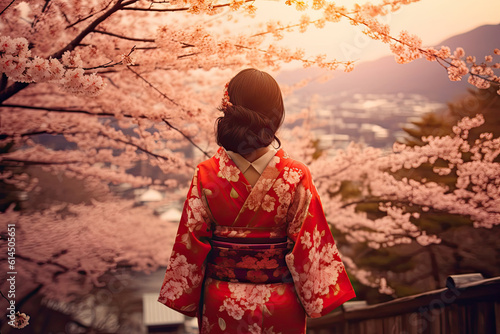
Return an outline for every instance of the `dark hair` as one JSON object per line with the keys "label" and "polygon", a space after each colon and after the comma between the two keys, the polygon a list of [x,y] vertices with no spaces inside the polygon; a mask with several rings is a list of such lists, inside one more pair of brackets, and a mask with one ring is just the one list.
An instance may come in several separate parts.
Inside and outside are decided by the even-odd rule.
{"label": "dark hair", "polygon": [[230,80],[227,88],[230,104],[226,107],[221,108],[225,115],[216,119],[216,142],[227,150],[243,154],[248,154],[259,148],[269,146],[275,139],[280,147],[282,142],[276,137],[276,132],[283,122],[284,114],[284,106],[280,88],[272,76],[264,72],[252,68],[243,70]]}

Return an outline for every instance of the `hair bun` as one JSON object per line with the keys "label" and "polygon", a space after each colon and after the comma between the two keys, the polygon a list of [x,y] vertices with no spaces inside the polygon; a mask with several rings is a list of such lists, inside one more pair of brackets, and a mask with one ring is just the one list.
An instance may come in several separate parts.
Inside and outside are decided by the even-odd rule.
{"label": "hair bun", "polygon": [[246,108],[242,106],[237,106],[234,105],[226,107],[224,116],[218,118],[216,123],[217,127],[217,140],[225,149],[242,154],[248,154],[259,148],[269,146],[275,138],[276,129],[273,127],[273,123],[263,115],[255,111]]}
{"label": "hair bun", "polygon": [[259,148],[269,146],[275,140],[281,145],[275,134],[283,120],[284,110],[281,92],[277,83],[269,74],[253,69],[246,69],[239,73],[227,84],[221,109],[224,113],[224,117],[219,117],[216,122],[216,133],[217,143],[227,150],[243,154],[248,154]]}

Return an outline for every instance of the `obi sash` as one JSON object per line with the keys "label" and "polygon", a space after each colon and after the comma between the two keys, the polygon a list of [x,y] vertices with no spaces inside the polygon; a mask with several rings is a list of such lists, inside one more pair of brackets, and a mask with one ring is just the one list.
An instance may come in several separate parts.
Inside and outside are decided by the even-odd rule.
{"label": "obi sash", "polygon": [[218,237],[214,236],[211,241],[212,249],[208,257],[206,273],[207,277],[219,280],[232,282],[262,284],[279,283],[288,283],[293,281],[285,261],[285,256],[292,249],[286,238],[240,238]]}

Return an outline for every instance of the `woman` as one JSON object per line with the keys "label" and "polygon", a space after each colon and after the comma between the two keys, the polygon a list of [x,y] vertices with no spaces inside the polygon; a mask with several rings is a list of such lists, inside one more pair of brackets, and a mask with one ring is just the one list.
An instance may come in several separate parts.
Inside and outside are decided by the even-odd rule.
{"label": "woman", "polygon": [[190,187],[169,264],[159,297],[160,302],[188,316],[197,316],[201,333],[305,333],[306,316],[318,317],[326,314],[355,295],[339,256],[308,168],[300,162],[292,159],[281,149],[277,151],[271,146],[275,140],[280,146],[280,141],[275,135],[284,118],[284,106],[279,86],[269,74],[253,69],[246,69],[237,74],[226,86],[221,109],[225,114],[216,121],[217,143],[221,146],[214,156],[198,165]]}

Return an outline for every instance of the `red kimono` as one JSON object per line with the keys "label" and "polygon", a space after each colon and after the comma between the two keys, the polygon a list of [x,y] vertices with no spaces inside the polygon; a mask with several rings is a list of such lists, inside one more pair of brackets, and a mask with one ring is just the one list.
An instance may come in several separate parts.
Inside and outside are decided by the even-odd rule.
{"label": "red kimono", "polygon": [[309,171],[305,165],[291,158],[282,150],[278,150],[253,188],[224,150],[220,148],[215,156],[198,165],[185,204],[175,243],[158,301],[188,316],[197,316],[201,333],[250,333],[281,334],[305,333],[306,316],[317,317],[325,315],[355,295],[340,258]]}

